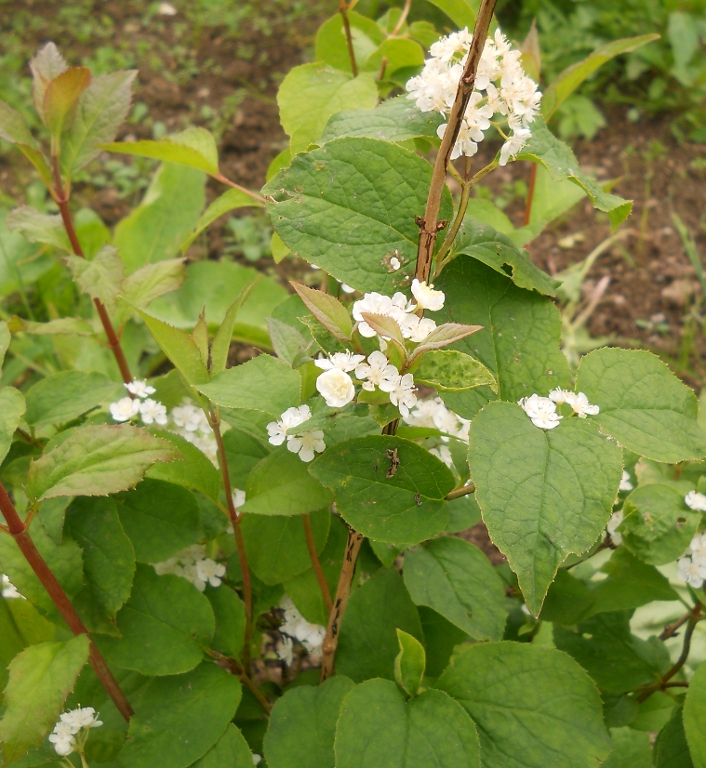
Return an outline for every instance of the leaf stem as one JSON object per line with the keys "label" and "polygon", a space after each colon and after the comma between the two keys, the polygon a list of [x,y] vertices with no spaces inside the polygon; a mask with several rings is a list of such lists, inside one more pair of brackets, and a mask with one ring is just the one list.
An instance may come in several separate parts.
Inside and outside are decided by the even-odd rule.
{"label": "leaf stem", "polygon": [[226,664],[232,673],[234,674],[243,682],[267,713],[269,715],[272,707],[268,701],[257,687],[252,679],[239,664],[237,660],[220,653],[210,648],[207,653],[214,658]]}
{"label": "leaf stem", "polygon": [[460,130],[462,119],[468,105],[474,86],[476,74],[497,0],[483,0],[475,24],[472,41],[463,75],[460,79],[454,103],[450,111],[445,132],[435,162],[424,217],[417,220],[420,232],[415,276],[421,281],[429,281],[434,253],[434,248],[438,233],[443,227],[438,218],[450,157]]}
{"label": "leaf stem", "polygon": [[351,29],[348,14],[349,8],[345,0],[340,0],[339,5],[339,11],[342,17],[352,72],[354,77],[358,76],[358,71],[353,44]]}
{"label": "leaf stem", "polygon": [[121,715],[129,722],[133,709],[111,672],[89,633],[57,579],[36,548],[24,523],[21,519],[3,485],[0,482],[0,509],[7,523],[8,532],[12,537],[28,563],[71,630],[76,636],[84,634],[88,637],[90,644],[89,658],[96,674]]}
{"label": "leaf stem", "polygon": [[395,37],[399,32],[404,24],[409,13],[411,8],[411,0],[405,0],[405,4],[403,10],[397,23],[394,29],[388,37]]}
{"label": "leaf stem", "polygon": [[232,181],[219,172],[214,178],[224,184],[232,188],[238,189],[238,190],[251,197],[262,204],[266,203],[266,199],[258,194],[249,190],[246,188]]}
{"label": "leaf stem", "polygon": [[[61,176],[58,155],[52,155],[52,164],[56,193],[55,199],[59,208],[60,214],[74,254],[85,259],[85,254],[81,246],[74,226],[69,207],[69,197],[68,190],[65,194]],[[129,384],[133,379],[119,339],[113,326],[105,306],[100,299],[94,297],[93,301],[108,339],[109,346],[114,356],[124,383]],[[130,397],[134,396],[128,393]]]}
{"label": "leaf stem", "polygon": [[304,514],[302,519],[307,547],[312,564],[313,569],[320,587],[326,609],[327,615],[330,615],[333,604],[328,584],[317,553],[310,516],[309,514]]}
{"label": "leaf stem", "polygon": [[364,536],[348,526],[348,537],[335,598],[322,647],[323,653],[320,682],[325,682],[333,673],[335,658],[341,622],[346,610],[349,597],[357,560]]}
{"label": "leaf stem", "polygon": [[474,484],[470,483],[469,485],[465,485],[454,489],[448,493],[445,497],[446,500],[451,500],[471,494],[475,492],[476,488]]}
{"label": "leaf stem", "polygon": [[229,517],[233,528],[243,579],[244,602],[246,618],[245,637],[243,652],[243,659],[246,670],[249,665],[252,613],[252,587],[250,574],[241,526],[241,515],[235,508],[233,500],[231,484],[224,445],[220,428],[220,416],[209,409],[206,414],[213,430],[217,445],[219,463],[221,471]]}

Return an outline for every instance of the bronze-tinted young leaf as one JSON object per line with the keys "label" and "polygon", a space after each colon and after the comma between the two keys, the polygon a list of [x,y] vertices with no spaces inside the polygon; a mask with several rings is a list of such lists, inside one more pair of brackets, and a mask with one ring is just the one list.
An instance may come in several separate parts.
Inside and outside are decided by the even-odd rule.
{"label": "bronze-tinted young leaf", "polygon": [[35,109],[44,122],[44,96],[49,82],[67,70],[68,66],[53,42],[49,42],[34,56],[29,65],[33,78],[33,100]]}
{"label": "bronze-tinted young leaf", "polygon": [[336,338],[342,341],[350,340],[352,332],[352,324],[349,312],[335,297],[296,282],[291,282],[293,287],[304,303],[318,321]]}
{"label": "bronze-tinted young leaf", "polygon": [[117,296],[120,292],[123,276],[123,264],[115,248],[110,245],[104,245],[91,260],[73,255],[66,257],[65,261],[81,291],[94,299],[98,299],[106,306],[109,311],[113,310]]}
{"label": "bronze-tinted young leaf", "polygon": [[361,314],[365,321],[375,332],[386,340],[394,342],[404,352],[404,338],[400,326],[393,318],[387,316],[365,312]]}
{"label": "bronze-tinted young leaf", "polygon": [[78,99],[91,82],[91,74],[87,67],[71,67],[49,82],[44,93],[43,108],[45,125],[54,136],[58,136],[70,127],[73,120]]}

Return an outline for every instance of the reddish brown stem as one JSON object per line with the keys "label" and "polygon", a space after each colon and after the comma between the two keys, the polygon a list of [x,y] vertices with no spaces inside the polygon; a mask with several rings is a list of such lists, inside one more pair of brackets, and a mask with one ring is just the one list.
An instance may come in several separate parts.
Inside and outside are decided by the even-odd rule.
{"label": "reddish brown stem", "polygon": [[353,44],[351,29],[348,14],[348,6],[345,0],[340,0],[339,5],[339,11],[342,17],[345,34],[352,72],[354,76],[358,76],[358,71]]}
{"label": "reddish brown stem", "polygon": [[464,115],[473,91],[477,69],[482,53],[497,0],[483,0],[477,18],[473,33],[473,38],[465,68],[460,80],[454,103],[448,117],[447,126],[436,158],[424,217],[416,219],[420,230],[417,263],[415,276],[421,281],[429,281],[434,252],[438,232],[445,227],[445,222],[440,222],[438,216],[448,167],[453,149],[456,142]]}
{"label": "reddish brown stem", "polygon": [[226,453],[220,429],[219,417],[213,413],[209,413],[209,420],[217,443],[218,457],[226,497],[229,516],[233,528],[243,580],[243,588],[246,619],[245,638],[243,649],[243,662],[247,671],[249,665],[252,613],[252,589],[251,578],[241,526],[241,515],[235,508],[232,495],[232,490],[227,463]]}
{"label": "reddish brown stem", "polygon": [[333,604],[328,584],[317,553],[310,516],[307,514],[302,516],[302,520],[304,529],[306,542],[313,569],[320,587],[324,601],[327,615],[330,615]]}
{"label": "reddish brown stem", "polygon": [[347,544],[345,550],[343,564],[339,579],[335,600],[330,614],[326,633],[323,643],[323,655],[320,682],[323,682],[333,674],[335,658],[341,622],[346,610],[359,552],[365,537],[349,527]]}
{"label": "reddish brown stem", "polygon": [[537,172],[537,164],[533,163],[531,167],[529,185],[524,214],[523,226],[528,226],[530,222],[533,199],[535,189]]}
{"label": "reddish brown stem", "polygon": [[0,482],[0,509],[7,523],[7,529],[35,574],[47,592],[74,635],[86,635],[90,642],[89,658],[96,674],[122,716],[128,721],[133,713],[133,709],[113,676],[85,626],[78,615],[58,581],[36,548],[24,523],[21,519],[3,485]]}
{"label": "reddish brown stem", "polygon": [[[57,204],[74,254],[85,259],[85,254],[79,241],[69,209],[69,197],[65,195],[59,167],[58,157],[53,156],[52,160]],[[114,356],[124,383],[129,384],[133,379],[119,339],[113,326],[105,306],[97,297],[92,300],[97,310],[108,340],[109,346]]]}

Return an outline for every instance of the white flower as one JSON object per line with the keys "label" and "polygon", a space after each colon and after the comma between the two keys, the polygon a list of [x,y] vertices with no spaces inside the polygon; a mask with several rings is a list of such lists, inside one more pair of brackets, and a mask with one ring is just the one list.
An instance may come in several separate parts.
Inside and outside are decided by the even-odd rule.
{"label": "white flower", "polygon": [[623,469],[619,490],[625,492],[632,491],[634,486],[631,481],[630,473]]}
{"label": "white flower", "polygon": [[171,416],[173,423],[178,427],[188,432],[195,432],[199,431],[205,434],[210,434],[212,431],[205,413],[186,398],[181,405],[172,409]]}
{"label": "white flower", "polygon": [[443,308],[445,300],[445,295],[443,291],[434,290],[432,285],[427,285],[426,282],[420,282],[416,277],[411,284],[411,291],[420,308],[432,311],[437,311]]}
{"label": "white flower", "polygon": [[535,393],[529,397],[522,398],[518,403],[525,411],[535,426],[544,429],[552,429],[559,425],[559,422],[562,417],[556,413],[556,404],[550,399],[546,397],[542,397]]}
{"label": "white flower", "polygon": [[110,404],[109,408],[112,418],[118,422],[124,422],[129,420],[136,416],[140,410],[140,401],[129,397],[125,397],[115,402]]}
{"label": "white flower", "polygon": [[140,398],[145,398],[156,392],[155,388],[147,384],[146,380],[140,380],[136,379],[131,382],[124,385],[130,393]]}
{"label": "white flower", "polygon": [[558,387],[550,391],[548,396],[551,400],[557,404],[561,404],[571,402],[576,394],[571,391],[567,390]]}
{"label": "white flower", "polygon": [[280,632],[300,642],[309,654],[320,654],[327,627],[307,622],[299,612],[289,596],[285,594],[280,603],[280,608],[284,610],[284,622],[280,627]]}
{"label": "white flower", "polygon": [[321,358],[314,361],[316,366],[325,371],[330,370],[335,368],[345,372],[349,372],[355,369],[358,364],[365,359],[365,355],[359,355],[353,354],[349,349],[344,352],[339,352],[329,355],[328,358]]}
{"label": "white flower", "polygon": [[413,408],[417,402],[417,398],[415,393],[416,389],[414,385],[413,375],[409,373],[401,376],[395,387],[390,393],[390,400],[393,405],[397,406],[402,416],[405,417],[409,414],[409,409]]}
{"label": "white flower", "polygon": [[276,651],[278,656],[287,666],[291,666],[293,659],[293,640],[288,637],[283,637]]}
{"label": "white flower", "polygon": [[246,492],[238,488],[234,488],[232,492],[232,497],[234,508],[238,509],[243,506],[246,500]]}
{"label": "white flower", "polygon": [[372,338],[376,336],[376,331],[366,323],[363,317],[363,313],[375,314],[390,317],[400,323],[404,318],[406,313],[414,308],[403,293],[399,292],[390,297],[374,292],[364,294],[363,299],[354,302],[352,310],[353,317],[358,323],[358,331],[363,337]]}
{"label": "white flower", "polygon": [[690,544],[689,550],[694,561],[701,565],[706,566],[706,533],[702,533],[695,535]]}
{"label": "white flower", "polygon": [[706,495],[693,490],[686,494],[684,501],[689,508],[697,511],[706,512]]}
{"label": "white flower", "polygon": [[401,268],[401,264],[400,260],[396,256],[392,256],[389,261],[389,265],[392,271],[397,271]]}
{"label": "white flower", "polygon": [[377,387],[384,392],[391,392],[395,387],[400,376],[397,368],[391,364],[381,351],[377,350],[368,355],[367,363],[358,364],[355,370],[355,374],[356,378],[364,382],[362,386],[365,391],[373,391]]}
{"label": "white flower", "polygon": [[623,538],[621,533],[617,532],[617,528],[622,524],[624,518],[624,514],[622,510],[619,510],[613,513],[606,526],[607,531],[610,536],[613,543],[617,546],[621,545]]}
{"label": "white flower", "polygon": [[587,415],[595,415],[599,413],[600,409],[598,405],[590,404],[587,397],[583,392],[576,393],[568,402],[580,418],[586,418]]}
{"label": "white flower", "polygon": [[24,598],[10,581],[8,576],[2,573],[2,578],[0,582],[0,595],[6,599],[11,599]]}
{"label": "white flower", "polygon": [[453,459],[449,448],[445,445],[438,446],[440,447],[430,449],[429,452],[441,460],[445,464],[450,468],[453,469],[454,465]]}
{"label": "white flower", "polygon": [[700,563],[687,556],[678,559],[678,569],[677,578],[685,582],[696,589],[700,589],[706,580],[706,565]]}
{"label": "white flower", "polygon": [[499,163],[500,166],[505,166],[510,159],[517,155],[527,142],[531,136],[531,132],[527,129],[522,128],[513,132],[501,148]]}
{"label": "white flower", "polygon": [[152,399],[148,398],[141,402],[139,407],[142,421],[147,425],[154,423],[165,426],[168,422],[166,406]]}
{"label": "white flower", "polygon": [[349,285],[345,283],[341,283],[341,289],[344,293],[349,294],[355,293],[356,289]]}
{"label": "white flower", "polygon": [[[352,401],[355,395],[355,388],[353,381],[349,375],[339,368],[331,368],[319,376],[316,381],[316,389],[323,396],[327,406],[335,408],[344,406]],[[355,358],[364,359],[364,356],[356,355]]]}
{"label": "white flower", "polygon": [[57,753],[62,756],[66,756],[72,753],[76,744],[72,728],[66,723],[60,720],[55,726],[49,737],[49,741],[54,744],[54,748]]}
{"label": "white flower", "polygon": [[408,313],[404,318],[400,325],[404,339],[405,337],[416,343],[422,343],[436,327],[435,321],[429,318],[421,318],[413,313]]}
{"label": "white flower", "polygon": [[282,414],[279,421],[268,423],[266,427],[269,435],[269,442],[274,445],[279,446],[285,441],[288,429],[293,429],[311,418],[311,412],[308,405],[303,405],[299,407],[291,407]]}
{"label": "white flower", "polygon": [[297,436],[289,435],[287,438],[287,449],[294,453],[298,453],[300,459],[307,463],[313,460],[315,453],[322,453],[326,447],[324,440],[324,434],[322,430],[316,430],[305,432]]}
{"label": "white flower", "polygon": [[[448,409],[439,397],[418,401],[414,410],[404,417],[404,422],[410,426],[426,428],[437,429],[467,442],[470,425],[470,421],[463,419]],[[449,439],[442,437],[443,441]]]}
{"label": "white flower", "polygon": [[94,708],[90,707],[80,708],[78,708],[61,714],[59,722],[65,724],[70,728],[74,734],[83,728],[93,728],[101,726],[103,723],[98,719]]}
{"label": "white flower", "polygon": [[208,583],[213,587],[217,587],[221,585],[222,579],[226,572],[226,566],[216,562],[210,558],[204,558],[195,563],[197,577],[200,581]]}

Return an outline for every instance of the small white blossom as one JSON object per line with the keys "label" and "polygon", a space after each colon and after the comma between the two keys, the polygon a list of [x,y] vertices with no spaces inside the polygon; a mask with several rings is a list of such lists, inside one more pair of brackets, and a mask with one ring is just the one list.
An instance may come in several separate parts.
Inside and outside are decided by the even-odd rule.
{"label": "small white blossom", "polygon": [[299,436],[289,435],[287,438],[287,449],[292,452],[298,454],[301,460],[308,463],[313,460],[315,453],[322,453],[326,447],[324,440],[324,434],[322,430],[304,432]]}
{"label": "small white blossom", "polygon": [[280,627],[280,632],[285,635],[300,642],[310,654],[320,654],[327,627],[307,622],[297,609],[289,596],[285,595],[280,602],[280,608],[284,610],[284,622]]}
{"label": "small white blossom", "polygon": [[575,393],[569,390],[565,390],[559,387],[557,387],[549,392],[548,398],[557,404],[569,403],[574,397]]}
{"label": "small white blossom", "polygon": [[55,751],[61,756],[67,756],[72,753],[76,745],[75,737],[71,728],[68,724],[59,721],[55,726],[52,733],[49,736],[49,741],[54,744]]}
{"label": "small white blossom", "polygon": [[161,425],[165,425],[168,423],[167,410],[163,404],[147,397],[140,405],[140,411],[142,422],[147,425],[155,423]]}
{"label": "small white blossom", "polygon": [[201,544],[195,544],[182,550],[172,557],[165,561],[153,564],[154,571],[159,575],[171,574],[186,579],[200,591],[204,591],[207,583],[214,587],[219,587],[226,572],[226,566],[216,562],[210,558],[206,557],[206,547]]}
{"label": "small white blossom", "polygon": [[225,565],[216,562],[210,558],[205,558],[195,562],[196,574],[199,580],[205,583],[209,583],[214,588],[220,586],[222,582],[222,577],[226,574],[226,569]]}
{"label": "small white blossom", "polygon": [[282,414],[279,421],[268,423],[267,428],[270,443],[277,446],[283,444],[287,436],[287,430],[296,428],[311,418],[311,412],[308,405],[303,405],[299,407],[291,407]]}
{"label": "small white blossom", "polygon": [[622,523],[624,518],[624,514],[622,510],[619,510],[613,513],[606,526],[607,531],[610,536],[613,543],[617,546],[621,545],[623,539],[622,534],[617,531],[617,529]]}
{"label": "small white blossom", "polygon": [[405,417],[409,414],[409,410],[415,406],[417,402],[416,391],[412,374],[410,373],[401,376],[395,387],[390,393],[390,400],[393,405],[397,406],[402,416]]}
{"label": "small white blossom", "polygon": [[283,637],[276,651],[279,658],[284,662],[286,666],[291,666],[293,661],[293,640],[288,637]]}
{"label": "small white blossom", "polygon": [[678,569],[677,578],[685,582],[696,589],[700,589],[706,580],[706,564],[702,564],[688,556],[684,556],[678,560]]}
{"label": "small white blossom", "polygon": [[686,494],[684,501],[689,508],[697,511],[706,512],[706,495],[693,490]]}
{"label": "small white blossom", "polygon": [[445,300],[445,295],[443,291],[435,290],[432,285],[429,285],[425,282],[421,282],[416,278],[412,281],[411,289],[412,293],[417,302],[418,306],[429,311],[437,311],[443,308]]}
{"label": "small white blossom", "polygon": [[367,363],[358,364],[355,370],[355,374],[356,378],[364,382],[362,386],[365,391],[373,391],[377,387],[384,392],[391,392],[395,387],[400,376],[397,368],[391,364],[381,351],[377,350],[368,355]]}
{"label": "small white blossom", "polygon": [[544,429],[552,429],[558,426],[561,418],[556,412],[556,404],[550,399],[546,397],[542,397],[535,393],[529,397],[522,398],[518,403],[528,415],[535,426]]}
{"label": "small white blossom", "polygon": [[531,136],[531,131],[527,129],[521,128],[514,132],[503,145],[501,149],[499,163],[500,166],[505,166],[510,159],[515,157],[526,144]]}
{"label": "small white blossom", "polygon": [[145,398],[155,393],[156,389],[150,385],[149,386],[145,380],[136,379],[131,382],[124,385],[130,393],[140,398]]}
{"label": "small white blossom", "polygon": [[238,488],[234,488],[232,492],[232,497],[234,508],[238,509],[243,506],[246,500],[246,492]]}
{"label": "small white blossom", "polygon": [[137,415],[140,410],[140,401],[129,397],[125,397],[115,402],[110,404],[109,409],[112,417],[115,421],[120,422],[128,421]]}
{"label": "small white blossom", "polygon": [[62,713],[52,732],[49,737],[49,741],[53,744],[57,754],[65,757],[72,753],[76,746],[75,736],[83,729],[90,729],[98,727],[104,724],[98,718],[94,708],[90,707],[80,708]]}
{"label": "small white blossom", "polygon": [[632,491],[634,486],[631,481],[631,477],[629,473],[625,470],[623,470],[620,484],[619,489],[620,491],[627,492]]}
{"label": "small white blossom", "polygon": [[396,256],[392,256],[389,261],[389,265],[392,271],[397,271],[401,268],[401,264],[400,260]]}
{"label": "small white blossom", "polygon": [[429,318],[421,318],[413,313],[408,313],[403,319],[400,325],[404,339],[405,337],[416,343],[422,343],[436,327],[435,321]]}
{"label": "small white blossom", "polygon": [[[439,430],[467,442],[469,433],[470,421],[463,419],[448,409],[439,397],[418,401],[414,410],[409,413],[403,420],[410,426],[435,429]],[[449,440],[445,436],[441,440]]]}
{"label": "small white blossom", "polygon": [[316,366],[325,371],[334,369],[338,369],[345,372],[353,371],[359,363],[365,359],[365,355],[353,354],[349,349],[344,352],[338,352],[330,355],[326,358],[321,358],[314,361]]}
{"label": "small white blossom", "polygon": [[689,550],[694,561],[701,565],[706,566],[706,532],[695,535],[690,544]]}
{"label": "small white blossom", "polygon": [[172,409],[171,416],[173,423],[178,427],[186,432],[195,432],[199,431],[204,434],[210,434],[212,431],[205,413],[186,398],[181,405]]}
{"label": "small white blossom", "polygon": [[0,582],[0,595],[6,599],[11,599],[24,598],[10,581],[8,576],[2,573],[2,578]]}
{"label": "small white blossom", "polygon": [[449,448],[445,445],[438,446],[440,447],[430,449],[429,452],[433,455],[440,459],[448,467],[452,469],[454,468],[454,464],[453,459]]}
{"label": "small white blossom", "polygon": [[[351,402],[355,395],[355,387],[350,375],[339,368],[331,368],[319,376],[316,381],[316,389],[323,396],[327,406],[335,408],[342,407]],[[358,355],[355,358],[364,358]]]}
{"label": "small white blossom", "polygon": [[376,336],[376,331],[366,323],[363,317],[363,313],[374,314],[392,318],[399,324],[403,321],[406,313],[414,308],[403,293],[399,292],[390,297],[374,292],[364,294],[363,299],[354,302],[352,309],[353,318],[358,322],[358,331],[363,337],[372,338]]}
{"label": "small white blossom", "polygon": [[574,395],[572,399],[568,401],[572,408],[580,418],[586,418],[587,415],[595,415],[599,413],[600,409],[598,405],[594,405],[589,402],[587,397],[582,391]]}

